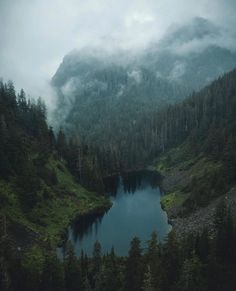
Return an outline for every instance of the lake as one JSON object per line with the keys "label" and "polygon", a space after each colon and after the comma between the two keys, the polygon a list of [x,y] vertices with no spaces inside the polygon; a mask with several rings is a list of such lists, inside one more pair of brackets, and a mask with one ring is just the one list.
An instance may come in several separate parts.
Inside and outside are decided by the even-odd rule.
{"label": "lake", "polygon": [[93,250],[93,245],[97,239],[101,244],[103,253],[109,252],[114,245],[116,255],[123,256],[128,254],[130,243],[133,237],[138,236],[142,242],[142,247],[145,248],[147,242],[150,238],[152,232],[156,231],[158,235],[159,241],[163,240],[171,229],[168,220],[166,212],[161,208],[160,201],[162,194],[159,185],[160,178],[155,172],[147,171],[141,171],[123,174],[122,176],[111,177],[104,179],[104,183],[112,201],[113,205],[107,212],[99,216],[91,216],[85,217],[74,222],[68,229],[68,239],[72,244],[78,257],[83,249],[86,254],[90,256]]}

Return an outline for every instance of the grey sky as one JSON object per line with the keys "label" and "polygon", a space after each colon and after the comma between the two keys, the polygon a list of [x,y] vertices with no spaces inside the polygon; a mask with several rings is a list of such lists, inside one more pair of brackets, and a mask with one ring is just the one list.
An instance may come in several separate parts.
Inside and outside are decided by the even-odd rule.
{"label": "grey sky", "polygon": [[30,0],[0,0],[0,76],[5,80],[12,79],[15,83],[17,88],[24,87],[27,92],[35,96],[39,95],[51,97],[47,84],[59,65],[64,55],[73,49],[89,46],[99,46],[111,49],[119,48],[132,49],[139,49],[145,47],[150,41],[160,39],[168,27],[174,23],[186,22],[194,16],[200,16],[209,19],[218,25],[225,28],[234,37],[236,22],[235,18],[236,6],[236,0],[128,0]]}

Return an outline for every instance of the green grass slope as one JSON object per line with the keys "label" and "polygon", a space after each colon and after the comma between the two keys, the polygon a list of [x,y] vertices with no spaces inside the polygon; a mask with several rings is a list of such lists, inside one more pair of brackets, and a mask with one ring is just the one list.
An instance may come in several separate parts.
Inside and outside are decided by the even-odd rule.
{"label": "green grass slope", "polygon": [[74,178],[67,169],[64,163],[51,157],[46,165],[49,171],[53,171],[56,176],[56,181],[55,185],[47,185],[42,179],[40,190],[37,194],[39,198],[39,201],[34,208],[28,211],[25,210],[20,201],[15,185],[14,178],[7,182],[3,180],[0,180],[0,196],[1,210],[6,216],[10,224],[16,223],[24,227],[27,231],[31,231],[36,234],[42,241],[50,239],[51,242],[56,243],[60,242],[61,236],[68,225],[76,216],[85,215],[91,213],[96,213],[103,212],[111,206],[111,203],[107,197],[88,191],[77,183]]}
{"label": "green grass slope", "polygon": [[227,183],[227,169],[221,161],[212,159],[203,154],[195,155],[191,153],[191,151],[186,144],[180,146],[172,149],[159,157],[155,164],[155,170],[162,173],[165,177],[163,183],[163,187],[165,191],[165,195],[161,198],[161,203],[164,209],[172,215],[174,211],[176,215],[185,215],[201,207],[207,206],[212,200],[224,194],[230,190],[231,185]]}

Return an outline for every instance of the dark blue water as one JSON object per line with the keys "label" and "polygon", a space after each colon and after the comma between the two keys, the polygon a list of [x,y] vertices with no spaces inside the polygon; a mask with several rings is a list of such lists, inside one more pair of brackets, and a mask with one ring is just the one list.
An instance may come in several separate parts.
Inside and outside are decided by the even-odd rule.
{"label": "dark blue water", "polygon": [[105,182],[107,190],[110,194],[113,205],[107,213],[98,217],[90,216],[79,220],[69,227],[68,232],[68,240],[70,240],[78,256],[80,255],[82,248],[87,255],[92,255],[93,246],[96,240],[100,242],[102,246],[103,253],[109,252],[114,245],[116,254],[122,256],[128,254],[130,242],[133,237],[138,236],[141,240],[144,248],[146,241],[150,239],[150,236],[153,231],[157,232],[159,240],[162,241],[170,231],[171,227],[168,223],[166,212],[162,210],[160,203],[161,192],[158,186],[158,177],[155,173],[146,171],[127,174],[123,177],[119,176],[106,179]]}

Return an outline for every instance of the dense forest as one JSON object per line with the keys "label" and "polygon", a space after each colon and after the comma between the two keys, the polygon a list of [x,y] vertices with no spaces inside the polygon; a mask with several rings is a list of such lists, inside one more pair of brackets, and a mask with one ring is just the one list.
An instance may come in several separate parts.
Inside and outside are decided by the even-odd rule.
{"label": "dense forest", "polygon": [[[85,69],[80,63],[72,69],[74,75],[79,74],[79,81],[74,77],[72,86],[75,92],[64,96],[59,84],[64,84],[60,77],[65,73],[61,67],[52,81],[57,88],[60,100],[58,110],[60,116],[65,116],[66,120],[61,122],[65,125],[66,132],[72,135],[77,135],[88,144],[91,149],[95,147],[99,166],[104,175],[120,171],[141,168],[151,163],[153,159],[168,148],[181,144],[188,138],[189,144],[194,145],[196,151],[210,152],[212,146],[222,154],[219,143],[221,139],[216,132],[224,135],[223,140],[228,139],[222,146],[229,146],[229,142],[234,144],[234,137],[229,141],[234,130],[235,103],[234,99],[235,91],[235,72],[230,73],[199,92],[193,94],[183,101],[179,101],[186,95],[188,91],[180,88],[178,84],[170,83],[164,79],[155,79],[153,73],[143,70],[139,71],[143,79],[138,83],[128,77],[123,68],[113,68],[101,69],[97,72],[91,69],[91,65]],[[120,81],[127,92],[118,98],[114,97],[120,89],[115,87]],[[67,73],[67,66],[74,60],[74,56],[69,56],[65,59],[64,69]],[[89,70],[98,75],[94,76],[77,70]],[[99,82],[103,82],[107,86],[104,90],[100,88]],[[217,144],[209,140],[219,138]],[[83,83],[86,88],[80,88],[78,84]],[[205,148],[199,146],[204,139]],[[66,104],[65,96],[70,104]],[[84,73],[88,80],[83,79]]]}
{"label": "dense forest", "polygon": [[[186,24],[173,28],[165,33],[158,43],[153,42],[140,52],[117,51],[113,53],[99,48],[74,50],[65,56],[52,79],[51,83],[57,95],[57,105],[53,119],[63,126],[66,132],[77,136],[91,147],[97,147],[100,167],[104,173],[116,172],[120,170],[128,170],[136,168],[143,168],[147,163],[151,163],[158,151],[166,149],[168,144],[183,141],[183,137],[188,135],[195,125],[192,120],[183,125],[184,118],[189,118],[193,111],[198,122],[204,123],[202,114],[211,114],[210,104],[195,104],[199,96],[210,94],[213,101],[220,98],[220,90],[211,87],[212,92],[199,93],[185,104],[181,104],[181,100],[183,100],[194,91],[198,91],[226,72],[234,69],[236,65],[236,53],[224,48],[211,40],[219,37],[223,32],[211,21],[200,17],[196,17]],[[191,47],[193,43],[202,43],[206,43],[203,48],[185,52],[186,47]],[[168,118],[168,124],[162,124],[162,120]],[[219,110],[220,103],[213,104]],[[167,106],[178,102],[178,106]],[[227,103],[233,101],[228,99]],[[205,99],[203,96],[198,99]],[[203,110],[200,106],[204,106]]]}
{"label": "dense forest", "polygon": [[115,1],[101,0],[41,0],[29,1],[0,0],[0,291],[236,291],[236,16],[236,0],[150,0]]}
{"label": "dense forest", "polygon": [[[103,211],[110,206],[109,201],[104,192],[102,177],[118,171],[148,165],[165,157],[165,163],[171,165],[175,163],[170,152],[179,147],[183,158],[194,157],[193,163],[202,158],[219,164],[209,173],[204,173],[204,179],[192,179],[184,191],[192,193],[185,202],[187,212],[203,206],[216,197],[225,193],[235,184],[236,112],[236,70],[220,78],[199,92],[193,94],[186,99],[145,116],[133,126],[127,138],[123,139],[114,131],[121,141],[116,147],[104,150],[94,145],[88,145],[70,132],[64,133],[62,128],[55,133],[47,123],[46,106],[40,98],[36,101],[27,99],[23,90],[16,94],[12,82],[0,83],[0,181],[1,217],[0,290],[151,290],[234,290],[236,257],[234,247],[236,241],[234,221],[224,200],[218,205],[214,221],[215,231],[210,233],[206,230],[198,235],[192,235],[179,241],[172,230],[165,243],[159,244],[155,232],[143,251],[138,238],[132,240],[128,257],[117,257],[113,248],[110,254],[102,255],[100,242],[95,243],[93,256],[89,259],[83,252],[80,258],[76,258],[72,248],[68,244],[64,260],[60,261],[56,256],[55,247],[64,228],[76,214],[92,211]],[[11,232],[12,225],[24,225],[24,236],[29,237],[29,231],[34,234],[27,243],[21,240]]]}
{"label": "dense forest", "polygon": [[1,290],[14,290],[35,291],[42,290],[46,291],[59,290],[63,291],[90,290],[120,290],[135,291],[142,290],[149,291],[153,290],[194,291],[220,290],[231,291],[235,290],[236,255],[234,246],[236,242],[235,228],[231,215],[224,202],[222,200],[217,209],[215,218],[216,232],[213,238],[207,231],[197,236],[190,236],[181,242],[176,239],[174,232],[170,233],[164,244],[158,244],[157,234],[153,232],[145,250],[141,248],[139,238],[135,237],[131,242],[128,257],[117,257],[113,248],[109,254],[102,255],[101,244],[97,241],[94,246],[93,256],[88,258],[83,252],[78,259],[75,255],[72,246],[68,245],[63,262],[57,258],[54,250],[49,245],[42,250],[35,246],[31,249],[26,251],[23,256],[13,247],[7,237],[1,237],[1,273],[0,284]]}
{"label": "dense forest", "polygon": [[[0,171],[1,177],[8,179],[8,178],[21,175],[16,183],[20,187],[26,187],[22,189],[27,191],[27,187],[36,187],[36,189],[29,188],[27,192],[31,192],[35,193],[34,190],[38,189],[40,184],[38,177],[44,180],[46,184],[51,185],[56,184],[56,180],[55,173],[49,171],[45,166],[47,161],[54,154],[56,159],[65,159],[69,170],[76,175],[78,179],[80,178],[87,187],[96,188],[96,176],[99,181],[98,175],[96,172],[96,159],[89,150],[87,146],[81,143],[75,138],[68,139],[62,129],[58,130],[57,134],[54,133],[52,127],[48,126],[46,119],[46,106],[40,97],[37,101],[31,99],[27,100],[25,92],[23,90],[16,96],[13,83],[3,84],[1,81],[0,110],[1,119],[0,128],[0,149],[1,147],[0,156],[1,160]],[[20,178],[28,177],[26,181]],[[30,199],[35,199],[32,194]],[[80,151],[84,154],[80,156]]]}
{"label": "dense forest", "polygon": [[[210,85],[203,89],[198,93],[194,93],[183,101],[167,106],[161,110],[143,117],[140,121],[134,125],[131,132],[125,132],[126,138],[119,134],[119,131],[114,131],[116,137],[120,137],[119,142],[115,147],[111,147],[104,152],[100,149],[98,155],[99,164],[103,172],[108,173],[122,169],[128,169],[151,164],[154,159],[166,152],[171,148],[184,144],[185,146],[185,154],[196,157],[204,156],[214,161],[219,161],[222,165],[219,173],[215,173],[215,182],[219,177],[223,187],[229,187],[235,180],[236,165],[235,164],[236,130],[235,126],[236,106],[235,99],[236,89],[235,85],[236,71],[234,70],[215,81]],[[213,180],[211,186],[215,183]]]}
{"label": "dense forest", "polygon": [[[48,161],[53,160],[62,171],[67,167],[69,172],[73,174],[76,180],[101,190],[103,185],[94,186],[94,181],[101,181],[96,175],[97,170],[109,173],[114,169],[112,160],[113,152],[103,155],[96,148],[92,149],[72,139],[67,138],[61,128],[56,135],[46,121],[46,108],[41,98],[37,101],[27,100],[23,90],[16,96],[13,84],[9,81],[8,85],[1,83],[0,106],[1,125],[0,129],[1,165],[1,253],[0,257],[1,279],[1,290],[223,290],[234,290],[235,282],[235,261],[234,244],[236,243],[235,228],[230,212],[222,199],[215,214],[215,234],[209,234],[207,230],[196,236],[191,236],[179,241],[172,231],[164,244],[158,243],[155,232],[147,244],[147,249],[142,251],[138,237],[132,240],[128,257],[117,257],[113,248],[110,254],[102,256],[100,242],[95,243],[93,257],[89,258],[82,253],[80,258],[76,258],[72,248],[68,244],[63,262],[56,257],[53,240],[50,239],[43,243],[35,243],[30,247],[18,249],[6,229],[10,223],[5,221],[13,219],[10,205],[17,200],[29,221],[39,225],[44,222],[39,216],[42,212],[35,211],[44,200],[48,203],[57,196],[65,202],[65,196],[74,194],[61,187],[58,169],[49,166]],[[198,93],[193,94],[185,100],[175,105],[170,106],[144,119],[133,136],[140,132],[137,140],[127,140],[135,143],[139,156],[146,163],[180,144],[184,145],[189,155],[204,156],[221,163],[220,172],[215,172],[209,187],[223,193],[235,182],[235,150],[236,142],[235,135],[236,117],[235,88],[236,71],[232,71]],[[194,200],[200,206],[213,197],[203,193],[204,201],[199,193],[194,193]],[[127,155],[127,163],[133,163],[135,157]],[[168,163],[172,164],[171,157],[167,157]],[[220,179],[221,187],[215,182]],[[187,206],[191,208],[190,201]]]}
{"label": "dense forest", "polygon": [[110,207],[110,201],[104,193],[101,177],[97,175],[94,158],[89,152],[85,145],[76,146],[76,154],[83,146],[83,168],[77,154],[74,160],[74,142],[68,140],[61,129],[56,135],[52,129],[46,122],[46,106],[40,98],[36,101],[27,99],[23,89],[16,95],[13,83],[9,81],[6,85],[1,81],[0,87],[0,197],[1,229],[8,234],[20,245],[30,244],[34,241],[41,241],[47,238],[54,244],[60,241],[60,237],[68,224],[77,214],[103,211]]}

